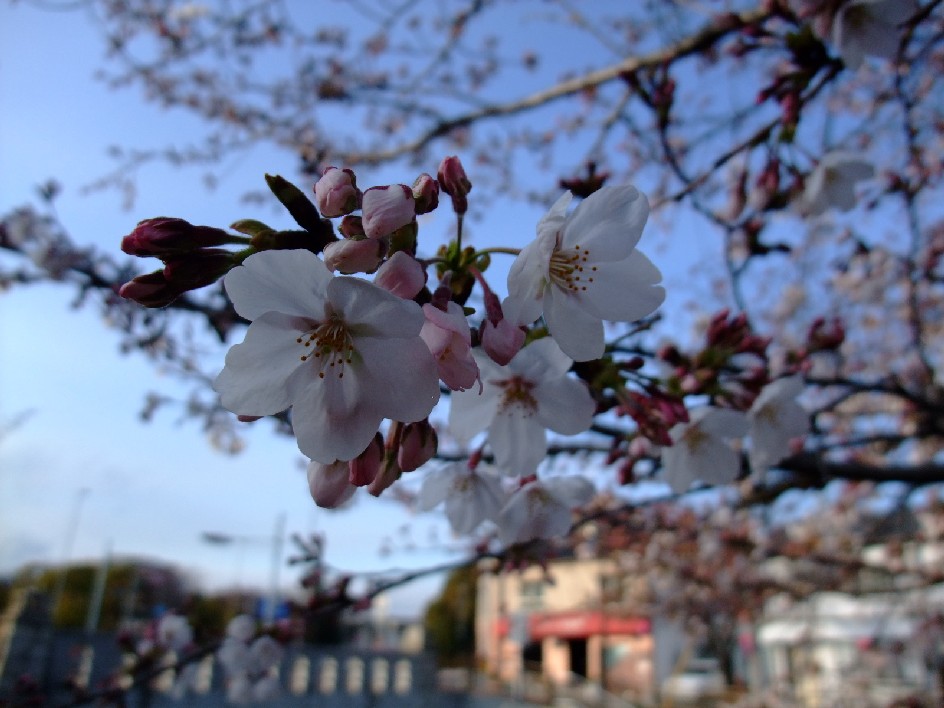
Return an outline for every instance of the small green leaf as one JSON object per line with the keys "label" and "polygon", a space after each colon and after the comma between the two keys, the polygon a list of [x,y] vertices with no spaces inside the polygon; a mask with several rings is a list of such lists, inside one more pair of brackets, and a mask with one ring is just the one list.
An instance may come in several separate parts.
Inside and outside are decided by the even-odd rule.
{"label": "small green leaf", "polygon": [[272,175],[266,174],[265,179],[271,191],[287,209],[299,226],[313,233],[321,233],[324,228],[321,222],[321,218],[316,207],[305,195],[300,189],[279,175]]}
{"label": "small green leaf", "polygon": [[254,237],[263,236],[267,234],[274,233],[274,229],[260,221],[253,219],[242,219],[231,224],[230,228],[244,234]]}

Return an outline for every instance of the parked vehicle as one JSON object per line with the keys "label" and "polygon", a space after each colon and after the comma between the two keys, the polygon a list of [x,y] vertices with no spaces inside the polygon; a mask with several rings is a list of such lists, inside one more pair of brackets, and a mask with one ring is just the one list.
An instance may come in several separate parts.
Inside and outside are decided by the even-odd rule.
{"label": "parked vehicle", "polygon": [[666,679],[662,687],[662,697],[682,701],[689,701],[718,696],[725,692],[726,682],[717,660],[709,658],[696,658],[690,660],[686,668],[680,673],[675,674]]}

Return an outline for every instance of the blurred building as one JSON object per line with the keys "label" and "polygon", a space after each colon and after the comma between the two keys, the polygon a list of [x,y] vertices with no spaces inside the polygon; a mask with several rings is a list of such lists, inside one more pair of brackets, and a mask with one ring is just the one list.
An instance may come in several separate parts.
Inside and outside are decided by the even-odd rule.
{"label": "blurred building", "polygon": [[652,695],[654,684],[654,646],[652,621],[632,605],[634,578],[626,576],[612,558],[568,558],[551,561],[546,572],[541,567],[532,566],[522,572],[482,573],[479,579],[476,610],[476,654],[485,672],[505,682],[514,682],[526,672],[539,675],[552,684],[564,686],[584,681],[595,682],[609,692],[643,697]]}

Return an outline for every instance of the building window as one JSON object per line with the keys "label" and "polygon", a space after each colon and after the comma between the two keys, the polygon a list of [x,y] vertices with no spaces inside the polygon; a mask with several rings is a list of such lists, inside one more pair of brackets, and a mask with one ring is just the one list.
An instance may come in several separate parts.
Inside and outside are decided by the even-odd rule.
{"label": "building window", "polygon": [[530,610],[543,608],[543,596],[545,584],[543,580],[522,580],[521,585],[521,608]]}

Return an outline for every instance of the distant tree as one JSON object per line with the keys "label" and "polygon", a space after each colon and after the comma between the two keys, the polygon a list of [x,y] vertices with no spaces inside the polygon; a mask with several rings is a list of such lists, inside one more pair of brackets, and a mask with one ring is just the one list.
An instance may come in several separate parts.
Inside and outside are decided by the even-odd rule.
{"label": "distant tree", "polygon": [[426,609],[424,623],[428,646],[436,655],[441,665],[459,665],[468,666],[474,654],[474,627],[478,570],[472,566],[457,569],[450,573],[440,595]]}

